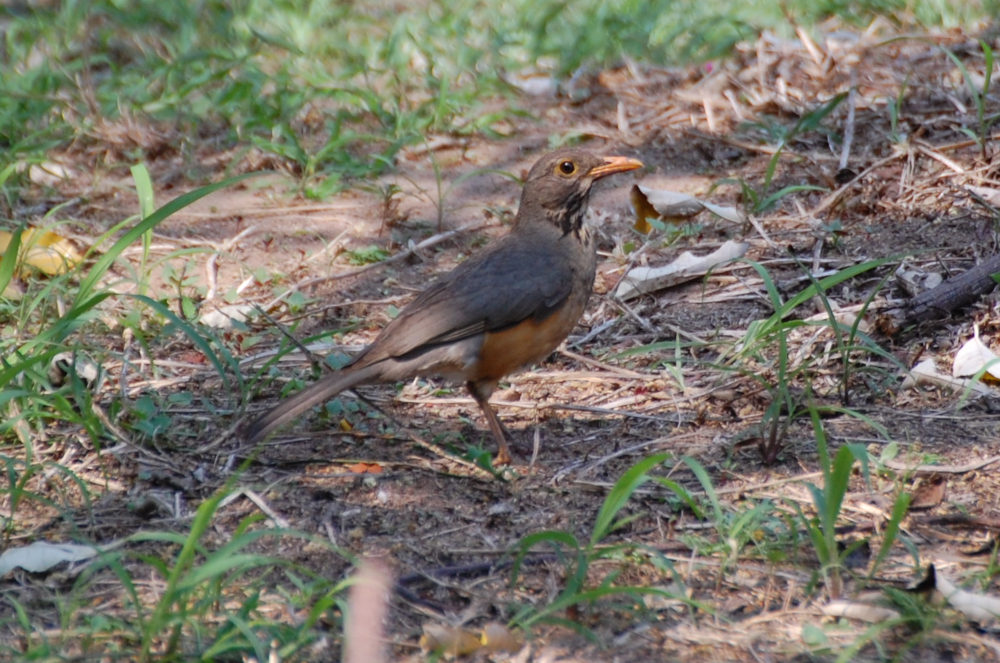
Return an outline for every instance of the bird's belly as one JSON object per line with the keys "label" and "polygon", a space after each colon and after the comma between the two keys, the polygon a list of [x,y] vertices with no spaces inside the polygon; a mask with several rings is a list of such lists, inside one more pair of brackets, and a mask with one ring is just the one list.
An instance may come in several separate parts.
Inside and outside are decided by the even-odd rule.
{"label": "bird's belly", "polygon": [[541,360],[554,350],[568,335],[579,319],[583,311],[586,301],[571,302],[557,310],[549,316],[540,320],[528,319],[505,329],[485,334],[474,375],[470,379],[474,381],[487,380],[497,380],[523,367]]}

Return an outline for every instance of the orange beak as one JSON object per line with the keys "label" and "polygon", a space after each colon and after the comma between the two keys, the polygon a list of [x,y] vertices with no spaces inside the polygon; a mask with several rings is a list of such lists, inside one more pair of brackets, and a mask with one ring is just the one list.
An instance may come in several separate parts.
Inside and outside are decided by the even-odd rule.
{"label": "orange beak", "polygon": [[595,179],[616,173],[628,171],[640,168],[644,166],[642,162],[632,158],[621,156],[605,156],[603,164],[594,168],[590,171],[590,175]]}

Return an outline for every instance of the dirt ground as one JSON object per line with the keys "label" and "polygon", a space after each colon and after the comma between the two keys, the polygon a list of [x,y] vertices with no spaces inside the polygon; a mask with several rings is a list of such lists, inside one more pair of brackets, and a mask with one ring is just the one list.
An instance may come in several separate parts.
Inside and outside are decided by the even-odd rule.
{"label": "dirt ground", "polygon": [[[217,194],[171,217],[157,230],[155,254],[205,246],[215,253],[188,258],[193,278],[205,283],[214,264],[219,293],[241,286],[238,302],[259,304],[301,338],[339,328],[318,350],[350,353],[372,339],[393,313],[432,279],[501,234],[516,208],[518,184],[484,168],[523,174],[556,137],[574,135],[595,151],[638,157],[648,168],[602,182],[590,202],[602,253],[596,294],[564,350],[504,383],[492,401],[514,437],[515,465],[497,479],[464,459],[470,447],[493,448],[477,407],[461,390],[433,381],[359,389],[364,401],[345,394],[340,415],[311,415],[256,449],[231,434],[240,421],[272,405],[289,378],[310,381],[309,363],[295,353],[286,356],[245,405],[183,339],[154,375],[133,372],[126,382],[131,398],[152,390],[185,389],[198,397],[172,413],[175,428],[141,449],[120,441],[97,459],[72,434],[47,452],[105,490],[84,525],[40,518],[32,534],[58,540],[71,532],[101,542],[145,528],[175,527],[243,461],[250,460],[239,484],[254,492],[223,505],[214,527],[219,538],[265,506],[270,520],[329,539],[350,553],[382,559],[402,583],[393,596],[387,634],[394,660],[425,660],[417,643],[426,624],[481,625],[510,620],[517,605],[547,606],[564,586],[567,564],[541,545],[512,584],[512,550],[530,533],[561,529],[586,542],[610,488],[629,467],[655,453],[672,456],[659,472],[702,496],[702,486],[681,457],[690,455],[706,468],[722,504],[737,511],[764,500],[811,509],[806,482],[817,482],[817,439],[808,417],[793,421],[770,463],[760,450],[769,395],[758,379],[773,370],[761,364],[723,371],[722,341],[733,342],[774,311],[758,273],[745,263],[622,304],[609,294],[629,266],[666,264],[687,250],[703,255],[731,238],[749,243],[747,257],[765,266],[785,299],[808,285],[807,270],[824,274],[883,257],[887,263],[829,291],[830,304],[853,312],[870,297],[870,334],[889,356],[862,354],[847,384],[848,407],[873,423],[835,412],[823,421],[831,448],[858,442],[879,459],[893,441],[901,464],[940,464],[937,474],[878,467],[868,484],[856,474],[842,511],[843,540],[877,544],[896,494],[931,484],[938,490],[902,524],[912,547],[896,545],[874,579],[848,582],[844,593],[908,585],[928,563],[960,585],[978,577],[977,591],[993,591],[1000,488],[996,475],[1000,403],[995,391],[965,399],[945,386],[903,386],[905,368],[930,357],[948,375],[955,352],[977,330],[988,347],[1000,348],[996,293],[890,337],[875,329],[876,318],[908,298],[891,275],[901,262],[948,278],[998,253],[998,203],[983,204],[983,191],[1000,192],[995,126],[984,153],[962,127],[976,131],[976,106],[957,67],[934,44],[924,41],[881,42],[883,32],[814,44],[766,39],[727,62],[676,70],[632,66],[593,74],[562,95],[521,98],[531,117],[512,120],[505,140],[444,136],[402,155],[392,176],[319,203],[289,193],[290,177],[263,178]],[[641,611],[626,598],[576,606],[565,615],[593,630],[595,641],[561,625],[537,625],[517,653],[473,652],[472,660],[551,661],[824,661],[863,636],[869,624],[823,616],[830,594],[814,585],[817,566],[808,544],[770,556],[764,530],[732,556],[712,524],[700,520],[659,484],[648,483],[624,509],[633,519],[604,542],[631,544],[634,552],[588,569],[594,586],[614,570],[620,584],[672,588],[691,601],[652,601]],[[748,224],[733,224],[703,213],[676,231],[636,234],[628,195],[634,182],[743,208],[748,202],[736,179],[760,186],[776,144],[769,130],[785,128],[853,84],[855,91],[814,130],[794,135],[785,146],[770,191],[796,184],[823,188],[789,195]],[[948,612],[916,643],[906,625],[887,631],[852,660],[997,660],[1000,646],[993,631]],[[842,365],[828,337],[806,329],[790,336],[790,354],[803,366],[818,401],[842,405]],[[125,174],[102,173],[69,212],[100,230],[137,209]],[[289,541],[269,551],[339,578],[351,570],[344,557]],[[253,376],[282,338],[271,322],[256,317],[249,325],[243,371]],[[375,245],[393,255],[451,229],[459,231],[402,259],[359,270],[346,253]],[[196,183],[169,179],[184,164],[168,155],[150,164],[161,202]],[[974,34],[936,36],[974,71],[983,61]],[[298,284],[310,301],[299,311],[274,302],[278,285]],[[628,353],[644,346],[680,340],[714,342],[710,345]],[[807,642],[803,632],[826,623],[829,649]],[[985,101],[988,116],[1000,110],[995,84]],[[850,132],[854,143],[841,169],[841,139]],[[825,313],[810,301],[794,317]],[[850,572],[863,579],[874,552]],[[432,158],[443,175],[443,201],[433,171]],[[380,193],[391,183],[400,188],[390,199]]]}

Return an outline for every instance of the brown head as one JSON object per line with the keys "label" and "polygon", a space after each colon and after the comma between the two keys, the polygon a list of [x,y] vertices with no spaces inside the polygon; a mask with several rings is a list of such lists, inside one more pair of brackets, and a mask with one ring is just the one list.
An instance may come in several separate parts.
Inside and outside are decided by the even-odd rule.
{"label": "brown head", "polygon": [[550,153],[539,159],[531,169],[525,182],[515,226],[523,223],[548,222],[560,228],[564,235],[579,230],[582,225],[592,186],[596,180],[612,174],[640,168],[644,165],[638,160],[621,156],[599,156],[583,149],[569,148]]}

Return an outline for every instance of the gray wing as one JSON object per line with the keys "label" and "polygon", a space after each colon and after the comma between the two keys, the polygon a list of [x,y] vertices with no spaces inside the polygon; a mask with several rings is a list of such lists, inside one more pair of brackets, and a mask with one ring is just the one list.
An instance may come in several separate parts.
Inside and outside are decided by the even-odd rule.
{"label": "gray wing", "polygon": [[398,357],[435,345],[505,328],[530,318],[541,319],[557,309],[572,291],[574,274],[569,259],[563,252],[553,250],[552,240],[526,241],[523,237],[513,242],[509,234],[481,253],[471,258],[437,280],[408,305],[385,329],[359,360],[368,363],[390,357]]}

